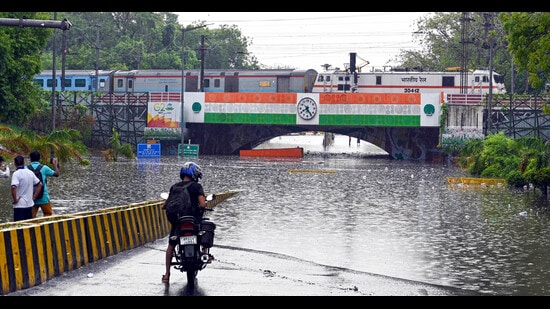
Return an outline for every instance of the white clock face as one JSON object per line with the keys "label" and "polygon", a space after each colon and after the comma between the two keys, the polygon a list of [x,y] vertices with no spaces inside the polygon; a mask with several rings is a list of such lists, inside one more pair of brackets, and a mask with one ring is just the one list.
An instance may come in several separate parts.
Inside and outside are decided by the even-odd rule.
{"label": "white clock face", "polygon": [[316,115],[317,111],[317,103],[312,99],[308,97],[305,97],[300,100],[297,105],[297,111],[299,116],[303,119],[307,120],[311,119]]}

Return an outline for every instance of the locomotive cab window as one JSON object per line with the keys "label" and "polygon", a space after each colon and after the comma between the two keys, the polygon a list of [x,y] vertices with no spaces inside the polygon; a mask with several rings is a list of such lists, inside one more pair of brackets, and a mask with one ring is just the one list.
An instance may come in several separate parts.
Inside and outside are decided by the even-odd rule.
{"label": "locomotive cab window", "polygon": [[447,87],[454,87],[455,85],[455,78],[452,76],[443,76],[442,79],[442,86]]}
{"label": "locomotive cab window", "polygon": [[348,84],[338,84],[338,91],[350,91],[350,85]]}

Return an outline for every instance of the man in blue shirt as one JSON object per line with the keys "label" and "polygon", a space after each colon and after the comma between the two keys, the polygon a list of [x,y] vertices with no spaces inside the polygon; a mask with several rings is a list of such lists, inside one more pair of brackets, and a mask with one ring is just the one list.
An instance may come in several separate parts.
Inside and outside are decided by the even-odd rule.
{"label": "man in blue shirt", "polygon": [[[32,218],[36,218],[39,209],[42,209],[43,216],[51,216],[53,213],[47,182],[47,177],[59,177],[60,173],[59,172],[57,159],[53,157],[52,163],[55,169],[52,169],[48,166],[44,164],[40,171],[42,175],[42,179],[41,180],[44,186],[44,192],[42,198],[35,200],[32,212]],[[30,153],[30,159],[32,167],[35,169],[41,164],[40,161],[41,156],[38,151],[34,151]]]}

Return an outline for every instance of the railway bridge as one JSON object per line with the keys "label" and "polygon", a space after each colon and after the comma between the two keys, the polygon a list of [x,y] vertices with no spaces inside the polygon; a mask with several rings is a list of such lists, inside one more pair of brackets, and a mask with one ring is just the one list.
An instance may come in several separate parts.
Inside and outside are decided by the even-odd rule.
{"label": "railway bridge", "polygon": [[[184,99],[185,140],[199,145],[201,154],[229,155],[238,154],[241,149],[251,149],[269,139],[286,134],[307,131],[320,131],[337,133],[357,137],[380,147],[397,159],[430,160],[439,143],[440,95],[436,94],[357,93],[338,94],[330,93],[186,93]],[[170,126],[176,129],[181,125],[173,119],[180,119],[178,112],[181,108],[180,101],[175,101],[170,105],[161,99],[148,113],[148,131],[153,131],[155,126],[166,128],[167,118]]]}
{"label": "railway bridge", "polygon": [[[185,142],[199,145],[201,155],[238,155],[240,150],[252,148],[271,138],[287,134],[308,131],[330,132],[356,137],[380,147],[394,159],[439,161],[442,148],[457,146],[468,138],[482,137],[489,132],[505,131],[506,135],[514,137],[534,135],[550,141],[550,129],[543,125],[550,123],[540,110],[549,100],[521,101],[517,106],[508,102],[497,103],[491,111],[490,124],[488,128],[486,101],[484,97],[472,95],[444,96],[440,94],[360,93],[206,93],[194,92],[184,94],[183,105],[179,93],[156,93],[117,95],[109,94],[80,99],[66,97],[58,100],[60,106],[87,104],[94,119],[92,138],[94,146],[108,148],[113,128],[118,132],[122,143],[131,143],[137,149],[137,144],[155,140],[161,141],[163,154],[177,154],[178,143]],[[184,139],[180,134],[184,126]],[[183,124],[180,122],[183,109]]]}

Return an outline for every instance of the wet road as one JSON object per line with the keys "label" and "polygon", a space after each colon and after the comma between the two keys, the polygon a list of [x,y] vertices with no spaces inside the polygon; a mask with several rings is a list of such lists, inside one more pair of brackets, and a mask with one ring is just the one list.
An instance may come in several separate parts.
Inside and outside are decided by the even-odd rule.
{"label": "wet road", "polygon": [[220,245],[216,245],[210,250],[216,259],[198,274],[195,288],[188,287],[185,274],[172,269],[170,284],[161,283],[161,276],[164,272],[164,250],[168,239],[164,238],[135,249],[126,251],[61,275],[35,287],[11,293],[7,296],[431,296],[480,295],[472,291],[395,278],[316,263],[285,255]]}
{"label": "wet road", "polygon": [[[301,161],[247,159],[231,156],[202,156],[196,160],[202,166],[204,175],[202,182],[207,192],[239,191],[236,195],[226,201],[209,216],[217,225],[214,255],[219,259],[199,274],[197,290],[185,292],[185,274],[173,273],[173,281],[167,291],[161,281],[166,240],[120,255],[132,257],[127,264],[117,261],[118,257],[108,258],[70,274],[54,279],[23,293],[40,293],[46,295],[196,295],[457,295],[466,290],[485,295],[547,295],[550,288],[550,241],[549,208],[535,199],[530,190],[503,188],[462,188],[449,185],[445,178],[461,176],[465,173],[453,165],[400,161],[358,156],[358,151],[367,143],[349,145],[349,137],[336,136],[334,147],[322,155],[306,155]],[[183,158],[167,156],[159,160],[126,160],[105,163],[102,157],[91,157],[91,166],[62,166],[62,176],[51,180],[54,214],[68,214],[156,199],[176,181]],[[8,222],[12,215],[7,179],[0,180],[0,205],[0,218]],[[321,139],[315,142],[308,138],[307,149],[322,149]],[[284,138],[269,142],[285,142]],[[289,136],[298,143],[298,136]]]}

